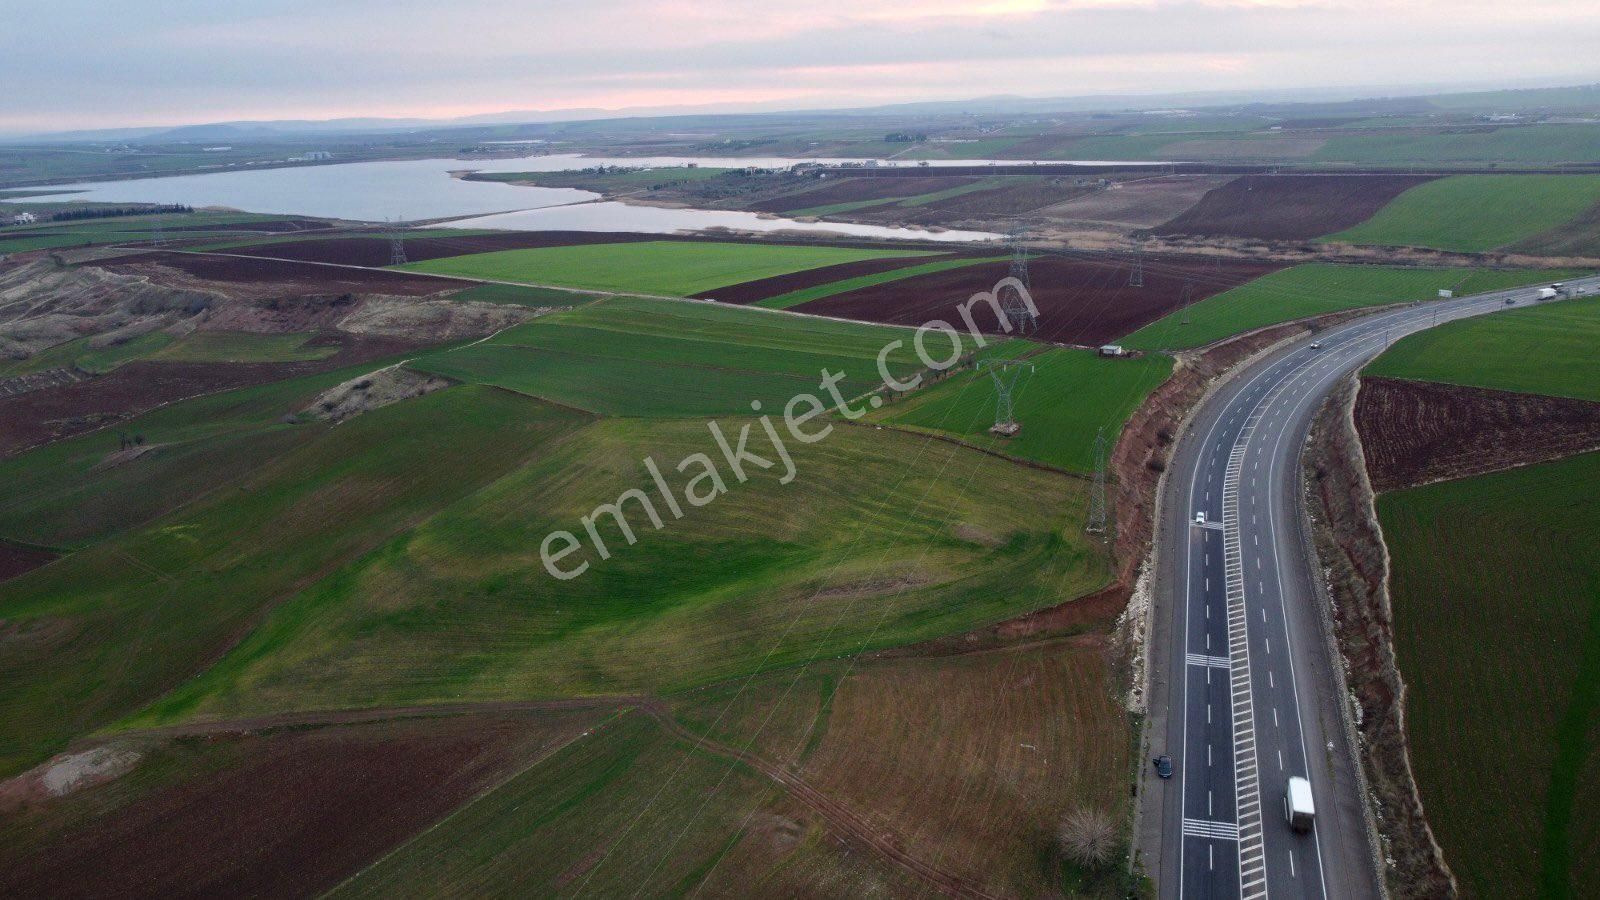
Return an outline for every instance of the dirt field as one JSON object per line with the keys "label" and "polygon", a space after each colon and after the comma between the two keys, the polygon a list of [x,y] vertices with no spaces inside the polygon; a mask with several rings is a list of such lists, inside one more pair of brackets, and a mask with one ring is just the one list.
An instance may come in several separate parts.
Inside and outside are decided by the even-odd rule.
{"label": "dirt field", "polygon": [[[408,261],[415,262],[474,253],[558,246],[667,239],[672,238],[639,234],[552,231],[548,232],[509,232],[481,235],[465,234],[459,237],[407,238],[404,243]],[[380,237],[353,236],[268,243],[230,248],[226,253],[286,260],[380,267],[389,265],[391,258],[390,240]]]}
{"label": "dirt field", "polygon": [[913,259],[901,258],[872,259],[808,270],[757,280],[701,292],[695,296],[702,298],[713,297],[720,302],[743,305],[802,289],[846,279],[932,262],[962,254],[946,254]]}
{"label": "dirt field", "polygon": [[1373,486],[1380,493],[1440,480],[1482,474],[1516,466],[1554,459],[1600,447],[1600,403],[1425,382],[1368,377],[1364,377],[1354,412]]}
{"label": "dirt field", "polygon": [[283,296],[289,294],[376,294],[420,296],[470,287],[472,282],[381,271],[365,271],[306,265],[275,259],[249,259],[233,256],[159,252],[105,262],[101,267],[116,272],[147,276],[160,283],[181,285],[186,280],[227,285],[231,295],[243,298]]}
{"label": "dirt field", "polygon": [[1158,234],[1180,234],[1284,240],[1305,240],[1346,229],[1366,220],[1403,191],[1430,180],[1433,176],[1389,175],[1249,175],[1238,178],[1207,193],[1198,203],[1154,230]]}
{"label": "dirt field", "polygon": [[13,825],[0,834],[0,895],[48,897],[314,896],[322,893],[475,795],[566,742],[594,720],[591,712],[530,715],[485,715],[284,731],[265,735],[214,735],[169,741],[147,750],[139,769],[110,784],[35,804],[10,818]]}
{"label": "dirt field", "polygon": [[1036,213],[1055,221],[1101,224],[1139,228],[1148,228],[1168,221],[1191,207],[1209,191],[1228,182],[1232,176],[1170,176],[1134,180],[1122,183],[1121,187],[1099,190],[1040,210]]}
{"label": "dirt field", "polygon": [[748,208],[752,211],[782,213],[828,205],[878,199],[910,197],[959,187],[981,180],[973,177],[931,176],[924,177],[874,177],[868,176],[820,181],[818,188],[752,203]]}
{"label": "dirt field", "polygon": [[[1271,263],[1225,262],[1218,268],[1212,263],[1150,259],[1144,260],[1144,287],[1129,287],[1130,264],[1127,258],[1109,259],[1046,257],[1029,262],[1031,291],[1039,310],[1039,339],[1062,343],[1096,346],[1136,330],[1178,306],[1186,284],[1193,284],[1191,298],[1196,301],[1265,274],[1279,267]],[[805,303],[796,307],[798,311],[893,324],[919,325],[937,318],[960,325],[962,321],[955,308],[977,292],[990,289],[1010,271],[1007,262],[978,265],[882,284]],[[999,332],[998,324],[985,303],[974,309],[974,318],[984,330]]]}
{"label": "dirt field", "polygon": [[36,568],[56,558],[54,554],[44,551],[15,545],[0,540],[0,582]]}
{"label": "dirt field", "polygon": [[0,456],[10,455],[22,449],[99,428],[178,399],[319,372],[400,353],[417,345],[383,338],[337,335],[340,351],[324,359],[289,363],[226,363],[130,362],[103,376],[8,397],[0,398]]}

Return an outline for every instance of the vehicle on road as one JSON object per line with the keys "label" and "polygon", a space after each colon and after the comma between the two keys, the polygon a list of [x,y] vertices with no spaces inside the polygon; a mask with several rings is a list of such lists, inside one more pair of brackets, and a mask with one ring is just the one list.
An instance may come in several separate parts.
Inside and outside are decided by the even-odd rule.
{"label": "vehicle on road", "polygon": [[1171,778],[1173,771],[1173,765],[1171,757],[1167,755],[1160,755],[1152,760],[1153,763],[1160,778],[1165,779]]}
{"label": "vehicle on road", "polygon": [[1206,524],[1207,518],[1206,512],[1202,510],[1195,513],[1195,517],[1194,519],[1195,523],[1203,525]]}
{"label": "vehicle on road", "polygon": [[1515,298],[1509,297],[1505,299],[1505,305],[1514,305],[1516,301]]}
{"label": "vehicle on road", "polygon": [[1559,291],[1557,287],[1551,287],[1541,288],[1538,292],[1537,299],[1542,300],[1554,299],[1559,295]]}
{"label": "vehicle on road", "polygon": [[1314,822],[1315,812],[1310,783],[1305,777],[1293,776],[1288,779],[1284,802],[1286,820],[1292,830],[1299,833],[1304,833],[1310,831]]}
{"label": "vehicle on road", "polygon": [[1319,342],[1313,342],[1308,346],[1313,350],[1318,350],[1322,349],[1322,344]]}

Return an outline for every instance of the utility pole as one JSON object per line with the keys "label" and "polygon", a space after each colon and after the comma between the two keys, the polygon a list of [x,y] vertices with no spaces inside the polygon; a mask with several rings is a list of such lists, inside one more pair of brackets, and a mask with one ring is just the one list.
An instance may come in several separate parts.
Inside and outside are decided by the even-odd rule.
{"label": "utility pole", "polygon": [[1094,447],[1094,473],[1090,496],[1089,508],[1085,531],[1092,534],[1104,534],[1107,528],[1107,463],[1108,443],[1105,438],[1103,426],[1097,432]]}
{"label": "utility pole", "polygon": [[[408,262],[405,251],[403,237],[398,233],[399,221],[390,223],[390,266],[404,265]],[[386,217],[386,223],[390,222]]]}
{"label": "utility pole", "polygon": [[1144,274],[1142,254],[1136,250],[1134,258],[1133,265],[1129,278],[1128,286],[1142,288],[1144,285]]}
{"label": "utility pole", "polygon": [[1020,431],[1021,424],[1016,421],[1014,410],[1014,396],[1020,376],[1024,370],[1030,373],[1034,371],[1034,364],[1014,359],[1000,360],[984,359],[979,361],[979,367],[988,371],[996,387],[996,413],[995,424],[989,429],[991,433],[1004,437],[1012,437]]}

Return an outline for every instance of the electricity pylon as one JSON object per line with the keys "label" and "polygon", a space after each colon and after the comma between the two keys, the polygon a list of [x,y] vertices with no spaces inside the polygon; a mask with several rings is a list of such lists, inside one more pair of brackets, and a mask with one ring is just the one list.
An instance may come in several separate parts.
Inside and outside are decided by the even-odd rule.
{"label": "electricity pylon", "polygon": [[[1010,286],[1000,289],[1003,295],[1001,299],[1002,309],[1013,331],[1023,334],[1031,333],[1037,330],[1036,318],[1021,294],[1016,288]],[[1023,290],[1031,290],[1027,265],[1027,252],[1021,241],[1021,230],[1014,230],[1009,233],[1008,239],[1012,252],[1009,276],[1016,279],[1023,286]]]}
{"label": "electricity pylon", "polygon": [[1103,427],[1098,430],[1094,445],[1094,476],[1091,490],[1088,516],[1085,529],[1088,533],[1101,534],[1105,532],[1107,527],[1107,461],[1108,445]]}
{"label": "electricity pylon", "polygon": [[1016,420],[1014,410],[1014,397],[1019,379],[1024,369],[1031,373],[1034,369],[1033,364],[1022,360],[999,360],[985,359],[979,361],[979,367],[988,371],[996,387],[996,413],[995,424],[990,428],[991,433],[1005,437],[1013,436],[1019,432],[1021,425]]}
{"label": "electricity pylon", "polygon": [[[399,221],[391,222],[390,248],[391,252],[390,265],[394,267],[408,263],[405,251],[403,237],[398,233]],[[386,218],[386,223],[390,222]]]}

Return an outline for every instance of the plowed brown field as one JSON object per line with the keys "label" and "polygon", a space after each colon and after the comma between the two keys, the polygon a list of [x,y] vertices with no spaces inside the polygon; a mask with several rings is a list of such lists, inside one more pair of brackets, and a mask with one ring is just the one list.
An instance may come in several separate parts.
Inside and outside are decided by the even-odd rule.
{"label": "plowed brown field", "polygon": [[1245,175],[1207,193],[1198,203],[1154,231],[1159,234],[1181,234],[1238,237],[1277,240],[1304,240],[1339,231],[1363,222],[1405,190],[1430,180],[1435,176],[1391,175]]}
{"label": "plowed brown field", "polygon": [[233,255],[163,252],[156,252],[103,262],[101,267],[114,271],[148,276],[158,283],[170,283],[173,270],[195,280],[228,286],[227,294],[239,297],[269,297],[290,294],[382,294],[406,296],[420,296],[470,287],[474,282],[378,270],[363,271],[359,269],[312,265],[276,259],[248,258]]}
{"label": "plowed brown field", "polygon": [[1600,403],[1426,382],[1368,377],[1363,378],[1354,413],[1374,489],[1380,493],[1445,479],[1476,475],[1600,448]]}
{"label": "plowed brown field", "polygon": [[[1077,258],[1047,257],[1029,262],[1031,293],[1039,309],[1037,338],[1067,344],[1099,345],[1131,332],[1171,311],[1183,301],[1185,285],[1192,285],[1191,298],[1196,301],[1251,280],[1281,267],[1267,262],[1203,262],[1191,260],[1145,259],[1143,288],[1130,286],[1131,258]],[[962,328],[957,305],[966,302],[975,292],[989,290],[1009,273],[1009,263],[977,265],[886,283],[816,300],[794,307],[797,311],[870,321],[915,326],[940,318]],[[975,322],[985,331],[998,332],[1000,328],[986,303],[973,309]]]}
{"label": "plowed brown field", "polygon": [[[316,896],[493,784],[575,736],[594,719],[593,714],[561,713],[544,716],[475,716],[280,732],[262,736],[221,735],[181,740],[151,750],[146,760],[123,780],[13,813],[24,839],[0,842],[0,895],[43,897]],[[29,842],[27,834],[49,838]]]}
{"label": "plowed brown field", "polygon": [[711,297],[721,302],[744,305],[798,290],[842,280],[913,266],[961,255],[956,253],[916,258],[887,258],[866,260],[791,273],[710,290],[694,295],[699,298]]}

